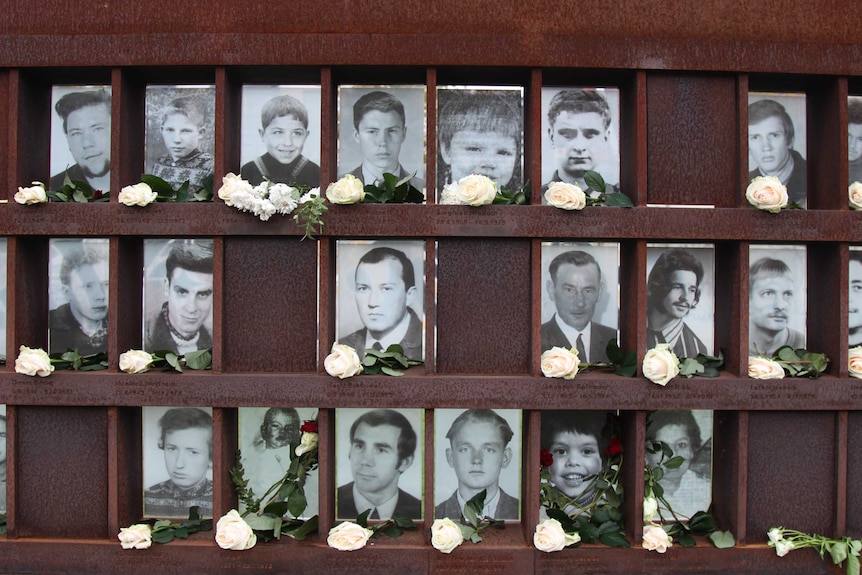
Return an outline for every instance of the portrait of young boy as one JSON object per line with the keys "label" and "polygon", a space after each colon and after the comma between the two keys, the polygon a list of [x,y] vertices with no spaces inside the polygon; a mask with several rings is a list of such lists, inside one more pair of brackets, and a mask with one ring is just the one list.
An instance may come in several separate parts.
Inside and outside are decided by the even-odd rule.
{"label": "portrait of young boy", "polygon": [[307,186],[311,188],[320,186],[320,86],[270,86],[244,85],[242,93],[241,177],[255,186],[265,180],[296,186]]}
{"label": "portrait of young boy", "polygon": [[144,494],[144,516],[161,518],[176,517],[188,518],[190,506],[198,506],[200,517],[212,517],[212,420],[210,408],[187,407],[168,408],[162,407],[143,407],[144,475],[144,485],[148,485]]}
{"label": "portrait of young boy", "polygon": [[213,149],[215,91],[213,86],[148,86],[146,95],[147,122],[145,171],[166,181],[176,190],[188,180],[190,189],[195,192],[205,186],[205,181],[213,175],[214,166]]}
{"label": "portrait of young boy", "polygon": [[486,491],[482,516],[504,520],[518,520],[520,515],[520,488],[519,484],[521,415],[519,410],[469,409],[465,411],[454,409],[435,410],[435,470],[435,518],[447,517],[455,521],[461,520],[467,502],[482,491]]}

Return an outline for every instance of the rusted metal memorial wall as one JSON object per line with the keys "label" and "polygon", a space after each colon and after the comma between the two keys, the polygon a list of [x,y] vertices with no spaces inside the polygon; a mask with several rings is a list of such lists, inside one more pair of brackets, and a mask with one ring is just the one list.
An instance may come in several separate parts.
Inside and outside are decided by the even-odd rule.
{"label": "rusted metal memorial wall", "polygon": [[[719,2],[697,7],[687,2],[598,3],[360,2],[285,4],[213,1],[202,7],[184,3],[119,1],[106,3],[76,1],[8,4],[0,15],[0,198],[0,235],[8,241],[7,349],[11,359],[20,344],[45,348],[48,325],[48,240],[61,237],[107,237],[110,245],[109,370],[98,372],[56,372],[45,380],[15,374],[11,362],[0,369],[0,402],[8,406],[8,534],[0,540],[0,572],[198,572],[216,571],[350,573],[838,573],[810,551],[778,559],[765,543],[765,530],[778,525],[833,535],[862,535],[862,390],[847,372],[848,263],[851,244],[862,243],[862,218],[847,207],[847,96],[862,95],[861,7],[856,2]],[[302,233],[289,217],[263,222],[221,204],[155,204],[137,211],[112,200],[106,204],[49,204],[29,209],[10,202],[17,187],[48,178],[51,89],[56,84],[108,84],[113,91],[111,191],[139,181],[144,158],[144,95],[148,84],[215,84],[215,176],[240,168],[239,120],[241,87],[246,84],[312,84],[321,86],[321,183],[336,180],[337,86],[351,84],[425,84],[427,91],[427,204],[333,206],[318,241],[299,241]],[[430,548],[428,518],[415,531],[350,554],[329,549],[324,538],[335,516],[335,411],[343,407],[412,407],[425,409],[424,518],[433,517],[434,408],[512,408],[524,410],[521,521],[446,556]],[[115,533],[142,517],[141,405],[213,406],[214,517],[237,505],[227,472],[235,460],[239,406],[310,406],[321,410],[320,534],[306,542],[282,541],[240,553],[221,551],[206,533],[141,552],[121,551]],[[624,514],[630,540],[640,542],[646,411],[657,409],[714,409],[713,498],[715,517],[740,543],[720,551],[705,543],[659,555],[639,548],[585,547],[547,555],[531,547],[538,502],[540,409],[621,410],[625,429]],[[544,378],[539,369],[542,241],[615,241],[620,243],[620,344],[642,356],[646,348],[646,255],[648,242],[710,243],[715,245],[715,347],[726,359],[718,379],[676,379],[664,389],[645,380],[594,372],[569,381]],[[338,380],[324,373],[322,362],[335,338],[336,241],[357,238],[425,239],[425,363],[398,379],[374,375]],[[532,205],[470,207],[435,205],[436,86],[455,84],[524,87],[524,179],[532,180]],[[213,237],[216,257],[212,371],[126,375],[116,368],[120,353],[141,346],[143,239]],[[633,209],[588,208],[575,214],[540,205],[542,86],[606,86],[620,89],[620,187],[636,203]],[[807,245],[807,346],[832,360],[823,378],[760,382],[747,378],[749,251],[757,243]],[[748,178],[747,106],[749,92],[803,92],[807,98],[808,210],[769,214],[750,208],[743,197]],[[682,204],[672,210],[646,204]]]}

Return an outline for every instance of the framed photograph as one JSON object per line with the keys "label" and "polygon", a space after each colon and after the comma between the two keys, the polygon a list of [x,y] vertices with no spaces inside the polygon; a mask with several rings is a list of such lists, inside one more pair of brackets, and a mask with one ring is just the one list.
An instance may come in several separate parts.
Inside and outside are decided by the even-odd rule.
{"label": "framed photograph", "polygon": [[424,270],[425,240],[338,240],[336,258],[337,273],[336,336],[338,342],[354,348],[362,357],[366,349],[386,349],[393,344],[400,344],[406,357],[424,361],[424,293],[425,283]]}
{"label": "framed photograph", "polygon": [[6,322],[7,315],[6,311],[7,305],[7,239],[4,237],[0,239],[0,359],[6,360],[6,339],[7,329]]}
{"label": "framed photograph", "polygon": [[241,142],[241,177],[255,186],[265,180],[297,186],[307,186],[311,188],[320,186],[320,131],[321,103],[320,86],[256,85],[243,85],[242,90]]}
{"label": "framed photograph", "polygon": [[144,239],[143,330],[143,348],[149,352],[164,350],[180,354],[212,348],[213,267],[213,239]]}
{"label": "framed photograph", "polygon": [[435,518],[449,518],[456,522],[461,520],[465,503],[483,490],[487,490],[483,515],[497,519],[517,521],[520,517],[520,482],[522,422],[521,411],[514,409],[438,409],[434,411],[435,427],[435,465],[434,486]]}
{"label": "framed photograph", "polygon": [[545,351],[554,347],[577,348],[582,362],[594,363],[608,361],[606,350],[609,340],[617,341],[619,324],[619,243],[594,243],[542,242],[542,307],[541,350]]}
{"label": "framed photograph", "polygon": [[714,351],[715,278],[714,271],[714,246],[710,244],[647,244],[647,350],[661,343],[667,343],[678,358],[695,358],[699,354],[712,355]]}
{"label": "framed photograph", "polygon": [[[263,407],[240,407],[238,411],[239,421],[239,444],[242,455],[242,462],[249,488],[253,490],[256,497],[263,497],[274,483],[282,479],[287,472],[295,455],[294,451],[301,438],[300,427],[304,421],[316,419],[318,410],[313,408]],[[319,499],[318,471],[314,470],[307,476],[304,491],[308,504],[301,518],[308,518],[318,514]]]}
{"label": "framed photograph", "polygon": [[188,518],[190,506],[199,506],[200,517],[212,517],[212,409],[208,407],[149,407],[142,407],[143,483],[144,487],[143,512],[144,517],[169,518]]}
{"label": "framed photograph", "polygon": [[750,245],[749,292],[749,355],[771,357],[778,348],[787,345],[795,349],[804,348],[806,344],[807,269],[806,264],[806,247],[799,245]]}
{"label": "framed photograph", "polygon": [[862,246],[851,246],[849,253],[849,288],[848,292],[849,296],[848,339],[848,346],[850,348],[862,345]]}
{"label": "framed photograph", "polygon": [[73,349],[84,355],[107,352],[109,289],[109,240],[105,238],[84,238],[80,239],[49,239],[49,246],[49,353],[57,353]]}
{"label": "framed photograph", "polygon": [[848,96],[848,180],[850,184],[857,182],[862,182],[862,96]]}
{"label": "framed photograph", "polygon": [[7,467],[6,463],[7,445],[7,428],[6,405],[0,403],[0,513],[5,513],[7,510],[7,494],[6,490],[7,478]]}
{"label": "framed photograph", "polygon": [[[647,418],[646,441],[646,463],[652,467],[662,466],[663,477],[659,482],[664,491],[664,496],[675,514],[684,518],[689,518],[699,511],[707,511],[711,503],[712,473],[712,444],[713,412],[709,410],[687,410],[677,411],[666,410],[651,412]],[[656,517],[669,522],[675,521],[674,517],[661,502]],[[663,465],[669,458],[681,456],[684,460],[680,466],[671,469]],[[669,457],[663,455],[660,444],[666,444],[674,454]]]}
{"label": "framed photograph", "polygon": [[62,189],[66,178],[86,182],[95,190],[109,191],[111,160],[111,87],[106,85],[65,86],[54,85],[52,89],[50,172],[49,189],[55,191]]}
{"label": "framed photograph", "polygon": [[806,115],[806,95],[799,93],[765,93],[753,92],[749,94],[748,113],[749,180],[759,176],[776,176],[786,186],[790,202],[805,208],[807,203],[807,173],[806,168],[807,146]]}
{"label": "framed photograph", "polygon": [[365,510],[372,509],[368,519],[387,519],[395,515],[418,520],[422,518],[422,493],[424,429],[423,410],[411,408],[386,409],[341,408],[336,410],[336,519],[354,519]]}
{"label": "framed photograph", "polygon": [[168,182],[174,189],[178,189],[185,181],[189,181],[190,191],[202,189],[205,180],[214,174],[214,139],[215,87],[211,85],[148,85],[146,89],[146,140],[144,172],[154,175]]}
{"label": "framed photograph", "polygon": [[611,191],[619,191],[620,164],[619,137],[620,116],[619,103],[620,94],[617,88],[542,87],[542,171],[543,193],[552,182],[562,181],[575,184],[587,191],[584,176],[586,171],[595,171],[601,174]]}
{"label": "framed photograph", "polygon": [[514,192],[520,190],[524,184],[523,177],[523,152],[524,138],[523,125],[524,87],[511,87],[442,86],[437,89],[437,122],[438,146],[437,189],[439,194],[446,184],[457,181],[471,174],[478,174],[487,176],[500,186]]}
{"label": "framed photograph", "polygon": [[544,410],[541,414],[541,431],[540,440],[541,450],[551,454],[552,460],[547,469],[550,483],[573,501],[570,508],[564,509],[568,513],[576,511],[578,507],[586,507],[598,497],[594,478],[601,473],[609,457],[608,450],[613,430],[609,422],[613,421],[615,412],[574,410]]}
{"label": "framed photograph", "polygon": [[338,87],[338,175],[353,174],[367,185],[382,180],[384,173],[390,173],[402,178],[415,174],[411,181],[412,186],[424,192],[425,188],[426,118],[426,87],[422,85],[344,85]]}

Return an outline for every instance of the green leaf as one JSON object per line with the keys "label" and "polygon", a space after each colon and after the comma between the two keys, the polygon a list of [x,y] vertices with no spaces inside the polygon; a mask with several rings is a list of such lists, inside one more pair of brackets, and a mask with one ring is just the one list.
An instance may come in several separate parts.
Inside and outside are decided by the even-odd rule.
{"label": "green leaf", "polygon": [[402,529],[394,523],[391,523],[382,529],[383,533],[389,537],[396,538],[402,535],[403,533]]}
{"label": "green leaf", "polygon": [[179,358],[174,352],[170,352],[165,355],[166,362],[178,372],[182,372],[182,368],[180,364]]}
{"label": "green leaf", "polygon": [[674,456],[663,464],[664,467],[668,469],[674,469],[678,468],[685,462],[685,458],[678,456]]}
{"label": "green leaf", "polygon": [[254,530],[269,531],[273,530],[278,523],[279,527],[281,522],[280,516],[278,517],[268,514],[269,513],[260,515],[252,513],[245,517],[244,519],[249,526]]}
{"label": "green leaf", "polygon": [[696,359],[690,358],[685,358],[682,362],[679,367],[679,374],[686,377],[691,377],[704,371],[704,366],[699,363]]}
{"label": "green leaf", "polygon": [[685,532],[680,532],[674,539],[674,543],[678,544],[683,547],[692,547],[696,545],[695,540],[689,535]]}
{"label": "green leaf", "polygon": [[860,562],[858,556],[850,554],[847,559],[847,575],[860,575]]}
{"label": "green leaf", "polygon": [[598,172],[591,170],[587,170],[584,175],[584,179],[588,189],[599,192],[604,193],[606,189],[606,184],[602,176]]}
{"label": "green leaf", "polygon": [[843,541],[839,541],[827,546],[827,548],[835,565],[839,564],[846,560],[848,555],[848,547],[847,543]]}
{"label": "green leaf", "polygon": [[367,509],[357,517],[356,523],[363,527],[367,528],[368,522],[368,518],[372,510],[371,509]]}
{"label": "green leaf", "polygon": [[630,198],[625,194],[618,192],[612,192],[606,194],[604,198],[605,205],[612,207],[632,208],[633,204]]}
{"label": "green leaf", "polygon": [[141,179],[142,182],[147,184],[154,191],[159,195],[174,195],[174,190],[168,182],[156,176],[149,174],[142,174]]}
{"label": "green leaf", "polygon": [[398,376],[400,376],[404,375],[404,372],[391,368],[387,366],[383,366],[382,365],[381,370],[384,374],[397,377]]}
{"label": "green leaf", "polygon": [[300,517],[307,507],[307,500],[303,489],[298,487],[289,497],[287,502],[288,506],[288,509],[293,517]]}
{"label": "green leaf", "polygon": [[729,531],[713,531],[708,537],[715,547],[720,549],[727,548],[735,547],[735,540],[733,534]]}
{"label": "green leaf", "polygon": [[173,530],[162,530],[164,531],[152,532],[152,538],[153,542],[163,544],[168,543],[174,539]]}
{"label": "green leaf", "polygon": [[154,530],[170,526],[172,522],[168,520],[157,520],[153,525],[152,529]]}
{"label": "green leaf", "polygon": [[268,504],[264,509],[263,512],[264,513],[280,517],[286,514],[288,510],[288,503],[285,501],[277,501]]}
{"label": "green leaf", "polygon": [[600,542],[605,545],[612,547],[630,547],[630,543],[624,535],[618,532],[613,532],[609,533],[603,533],[600,537]]}
{"label": "green leaf", "polygon": [[80,203],[87,203],[88,199],[84,192],[76,188],[72,196],[75,202]]}
{"label": "green leaf", "polygon": [[304,522],[298,527],[289,531],[289,534],[297,540],[304,540],[311,534],[316,533],[318,528],[318,516],[316,515]]}
{"label": "green leaf", "polygon": [[209,369],[212,364],[212,353],[210,349],[205,349],[187,353],[184,357],[186,367],[193,370],[202,370]]}

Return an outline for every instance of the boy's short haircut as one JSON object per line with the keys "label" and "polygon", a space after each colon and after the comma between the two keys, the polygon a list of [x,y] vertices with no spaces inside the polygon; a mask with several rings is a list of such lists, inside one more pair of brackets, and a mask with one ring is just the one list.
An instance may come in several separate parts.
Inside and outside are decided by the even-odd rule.
{"label": "boy's short haircut", "polygon": [[455,133],[465,130],[480,132],[497,132],[513,138],[519,150],[522,131],[522,122],[519,107],[520,94],[513,92],[457,90],[447,94],[446,102],[440,111],[438,123],[439,139],[442,145],[448,149]]}
{"label": "boy's short haircut", "polygon": [[794,279],[789,266],[783,261],[767,257],[763,257],[752,264],[749,271],[749,294],[750,296],[755,280],[765,277],[786,277],[791,280]]}
{"label": "boy's short haircut", "polygon": [[451,441],[460,431],[462,427],[468,423],[490,423],[496,426],[503,440],[503,447],[507,446],[511,440],[514,434],[508,422],[501,416],[494,411],[489,409],[469,409],[460,414],[452,423],[446,435],[446,439]]}
{"label": "boy's short haircut", "polygon": [[793,122],[783,105],[776,101],[769,99],[757,101],[749,105],[749,113],[748,124],[751,125],[757,124],[770,117],[777,117],[782,123],[785,130],[786,141],[790,146],[794,141],[795,131]]}
{"label": "boy's short haircut", "polygon": [[848,103],[848,124],[862,124],[862,98],[858,97],[852,97]]}
{"label": "boy's short haircut", "polygon": [[353,104],[353,121],[355,129],[358,133],[360,122],[368,112],[377,111],[384,113],[395,112],[400,116],[402,126],[406,125],[406,119],[404,107],[401,101],[391,94],[381,91],[374,91],[363,95]]}
{"label": "boy's short haircut", "polygon": [[77,92],[71,92],[64,95],[56,102],[55,107],[56,112],[63,119],[63,132],[67,134],[67,120],[69,115],[73,112],[85,107],[103,105],[107,107],[109,116],[111,112],[111,94],[105,89]]}
{"label": "boy's short haircut", "polygon": [[210,434],[208,442],[209,454],[210,459],[212,459],[212,417],[206,412],[198,408],[174,408],[167,410],[159,420],[158,424],[161,430],[161,435],[158,444],[159,449],[164,449],[166,435],[171,432],[193,428],[200,428],[207,429]]}
{"label": "boy's short haircut", "polygon": [[85,265],[94,265],[101,262],[108,261],[108,255],[107,250],[100,246],[89,245],[89,246],[80,247],[76,246],[68,253],[64,257],[60,267],[59,277],[62,285],[70,286],[70,276],[71,272],[80,268]]}
{"label": "boy's short haircut", "polygon": [[204,127],[204,111],[203,106],[198,98],[190,96],[186,96],[173,99],[162,111],[161,114],[161,124],[163,125],[170,116],[177,114],[185,116],[188,120],[199,128]]}
{"label": "boy's short haircut", "polygon": [[301,122],[306,130],[308,129],[308,113],[306,107],[295,97],[288,95],[282,95],[271,98],[263,106],[261,112],[261,123],[264,130],[269,126],[272,121],[279,117],[288,116],[293,116],[297,121]]}
{"label": "boy's short haircut", "polygon": [[605,130],[609,128],[611,120],[610,109],[605,97],[600,93],[594,90],[573,89],[571,90],[563,90],[555,94],[550,103],[548,113],[549,124],[553,126],[560,113],[569,112],[573,114],[596,113],[602,116]]}
{"label": "boy's short haircut", "polygon": [[541,418],[541,449],[548,450],[559,435],[563,433],[570,433],[594,437],[603,457],[609,443],[609,439],[604,432],[607,424],[607,414],[601,411],[562,410],[564,411],[543,411]]}

